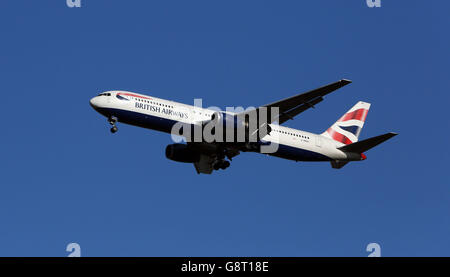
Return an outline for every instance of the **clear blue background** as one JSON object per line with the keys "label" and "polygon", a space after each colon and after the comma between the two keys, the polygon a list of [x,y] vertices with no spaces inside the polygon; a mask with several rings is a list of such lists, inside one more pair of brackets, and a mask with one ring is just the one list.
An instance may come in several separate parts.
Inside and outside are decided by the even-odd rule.
{"label": "clear blue background", "polygon": [[[449,122],[447,109],[449,101],[449,2],[445,1],[382,1],[382,8],[369,9],[364,0],[276,1],[142,1],[82,0],[83,8],[67,8],[65,0],[51,1],[8,0],[2,2],[0,10],[0,86],[1,90],[0,129],[0,256],[67,256],[66,245],[71,242],[80,243],[83,256],[367,256],[366,245],[371,242],[380,243],[382,256],[450,256]],[[210,175],[197,175],[192,165],[172,162],[164,157],[165,145],[172,143],[170,135],[120,124],[118,134],[111,135],[106,120],[89,107],[89,99],[100,92],[113,89],[128,90],[191,104],[194,98],[203,98],[204,106],[257,106],[341,79],[350,78],[353,83],[329,96],[313,110],[309,110],[285,125],[313,132],[322,132],[357,101],[362,100],[373,103],[361,138],[394,131],[401,135],[367,153],[368,160],[350,164],[341,170],[333,170],[328,163],[300,163],[248,153],[235,157],[230,168]]]}

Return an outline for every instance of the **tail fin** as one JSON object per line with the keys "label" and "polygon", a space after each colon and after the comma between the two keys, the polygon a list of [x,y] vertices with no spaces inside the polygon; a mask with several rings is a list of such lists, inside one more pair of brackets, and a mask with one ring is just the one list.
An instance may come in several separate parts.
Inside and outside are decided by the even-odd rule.
{"label": "tail fin", "polygon": [[370,103],[360,101],[355,105],[336,122],[321,135],[347,145],[358,141],[358,138],[362,129],[370,107]]}

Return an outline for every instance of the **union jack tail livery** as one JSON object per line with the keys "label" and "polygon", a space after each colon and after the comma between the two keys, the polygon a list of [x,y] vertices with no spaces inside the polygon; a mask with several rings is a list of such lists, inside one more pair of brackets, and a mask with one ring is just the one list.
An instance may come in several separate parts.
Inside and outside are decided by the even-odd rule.
{"label": "union jack tail livery", "polygon": [[336,122],[321,135],[347,145],[358,141],[358,138],[362,129],[370,107],[370,103],[360,101],[355,105]]}

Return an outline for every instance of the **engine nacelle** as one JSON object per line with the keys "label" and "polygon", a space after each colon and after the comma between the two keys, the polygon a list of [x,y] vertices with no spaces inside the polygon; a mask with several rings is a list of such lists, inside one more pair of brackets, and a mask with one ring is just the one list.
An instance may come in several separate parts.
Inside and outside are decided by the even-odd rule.
{"label": "engine nacelle", "polygon": [[184,144],[171,144],[166,147],[165,153],[167,158],[174,161],[188,163],[194,163],[199,161],[200,159],[200,154],[196,151],[188,147],[188,145]]}

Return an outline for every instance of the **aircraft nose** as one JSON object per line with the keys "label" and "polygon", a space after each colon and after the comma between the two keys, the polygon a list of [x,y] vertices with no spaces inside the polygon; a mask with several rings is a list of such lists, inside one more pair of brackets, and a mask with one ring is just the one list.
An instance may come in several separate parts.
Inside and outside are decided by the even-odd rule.
{"label": "aircraft nose", "polygon": [[97,96],[90,99],[90,104],[95,110],[99,105],[99,97]]}

